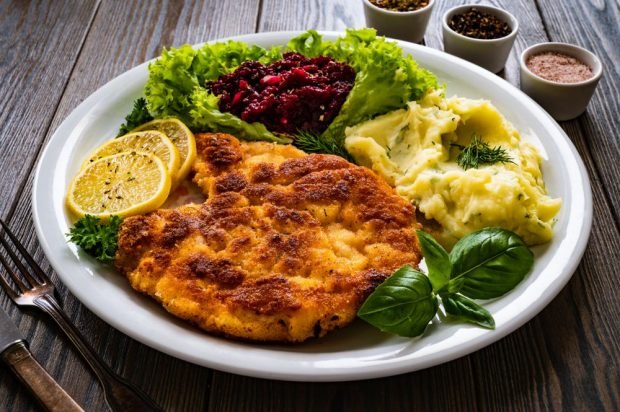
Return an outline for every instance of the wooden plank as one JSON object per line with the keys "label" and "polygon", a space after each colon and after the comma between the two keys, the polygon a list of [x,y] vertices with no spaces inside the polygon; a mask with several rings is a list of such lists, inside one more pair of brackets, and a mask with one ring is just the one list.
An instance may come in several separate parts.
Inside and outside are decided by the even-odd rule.
{"label": "wooden plank", "polygon": [[[215,371],[209,411],[215,412],[290,411],[366,411],[370,412],[387,410],[398,412],[437,410],[477,411],[476,394],[475,388],[461,381],[472,382],[474,377],[468,373],[471,369],[469,360],[465,358],[430,369],[387,378],[349,382],[325,383],[306,383],[274,381],[249,378]],[[445,391],[439,388],[450,388]]]}
{"label": "wooden plank", "polygon": [[[25,181],[48,128],[97,7],[97,1],[84,1],[67,8],[69,2],[29,2],[0,0],[0,79],[0,165],[0,179],[1,185],[0,210],[3,216],[8,214]],[[33,407],[32,397],[12,374],[3,368],[0,372],[0,410],[25,410]],[[33,339],[44,326],[37,327],[8,301],[5,294],[0,293],[1,306],[9,311],[23,333]],[[31,339],[31,348],[36,348],[40,340]],[[59,375],[54,371],[50,371],[55,378]],[[38,359],[44,361],[39,353]]]}
{"label": "wooden plank", "polygon": [[620,226],[620,174],[610,172],[617,169],[620,156],[620,119],[618,115],[620,111],[620,82],[620,69],[617,64],[620,60],[620,48],[617,43],[620,38],[620,4],[616,1],[577,1],[565,2],[537,1],[547,28],[551,40],[579,45],[593,52],[601,59],[603,66],[603,76],[585,114],[578,119],[586,137],[587,146],[595,161],[596,169],[601,179],[606,196],[610,201],[615,222]]}
{"label": "wooden plank", "polygon": [[0,4],[0,66],[0,128],[0,165],[2,163],[0,209],[5,215],[20,191],[20,184],[24,182],[34,157],[42,142],[85,36],[96,8],[96,1],[83,1],[68,8],[68,2],[59,2],[53,5],[49,2],[30,2],[2,0]]}
{"label": "wooden plank", "polygon": [[263,0],[261,16],[257,32],[295,30],[306,30],[310,29],[342,31],[348,27],[364,27],[365,23],[361,1],[341,0],[322,1],[318,0],[290,1]]}
{"label": "wooden plank", "polygon": [[[103,84],[132,67],[160,54],[162,47],[177,46],[184,43],[196,43],[255,30],[258,2],[251,0],[231,2],[204,2],[198,0],[181,4],[175,1],[129,2],[103,2],[98,10],[48,132],[41,133],[47,140],[62,121],[79,103]],[[177,360],[138,343],[110,327],[89,311],[62,286],[54,273],[52,278],[59,287],[66,311],[104,360],[124,376],[150,394],[163,406],[171,410],[203,410],[208,401],[210,373],[208,369]],[[101,390],[94,377],[70,349],[67,341],[57,337],[58,332],[37,318],[21,317],[22,328],[27,331],[35,354],[65,388],[72,388],[72,394],[81,405],[88,406],[87,410],[105,410]],[[50,268],[38,245],[30,216],[30,194],[32,187],[32,175],[30,175],[17,204],[11,225],[45,267]],[[6,410],[8,405],[17,405],[14,410],[27,410],[33,406],[32,399],[6,371],[0,371],[0,410]],[[29,23],[35,26],[40,25],[42,20]]]}
{"label": "wooden plank", "polygon": [[539,328],[544,334],[552,373],[557,375],[559,382],[555,397],[574,410],[620,410],[620,393],[617,389],[620,383],[620,311],[617,294],[617,264],[620,260],[620,237],[616,226],[612,224],[614,212],[606,196],[604,185],[598,174],[595,156],[584,155],[588,150],[588,141],[578,121],[564,123],[563,127],[574,142],[584,161],[592,182],[594,213],[593,226],[588,247],[579,268],[564,291],[536,320],[540,322]]}

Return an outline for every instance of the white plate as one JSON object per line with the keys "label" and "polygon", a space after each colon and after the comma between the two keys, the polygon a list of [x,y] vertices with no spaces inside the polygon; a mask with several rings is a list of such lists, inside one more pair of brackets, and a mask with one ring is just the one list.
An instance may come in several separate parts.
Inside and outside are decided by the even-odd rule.
{"label": "white plate", "polygon": [[[543,171],[550,195],[563,198],[553,241],[546,246],[537,248],[533,272],[509,294],[488,304],[498,326],[492,331],[461,324],[451,324],[434,321],[423,338],[412,340],[380,333],[360,321],[323,339],[296,346],[287,346],[241,343],[210,336],[174,318],[150,299],[133,292],[124,278],[109,268],[98,264],[65,240],[70,224],[64,206],[64,197],[70,181],[87,153],[114,135],[131,107],[134,99],[140,96],[147,78],[147,64],[142,64],[114,79],[98,90],[77,107],[52,136],[39,161],[33,187],[33,215],[39,240],[49,260],[63,282],[82,303],[109,324],[146,345],[178,358],[207,367],[239,374],[272,379],[307,381],[355,380],[393,375],[429,367],[466,355],[502,338],[528,321],[548,304],[568,281],[578,265],[588,240],[592,216],[592,204],[589,180],[581,159],[565,133],[539,106],[517,89],[497,76],[474,65],[436,50],[400,41],[403,49],[447,84],[448,93],[491,100],[522,133],[535,135],[546,158]],[[284,44],[297,32],[279,32],[243,36],[236,39],[265,46]],[[342,34],[328,31],[326,38],[334,38]]]}

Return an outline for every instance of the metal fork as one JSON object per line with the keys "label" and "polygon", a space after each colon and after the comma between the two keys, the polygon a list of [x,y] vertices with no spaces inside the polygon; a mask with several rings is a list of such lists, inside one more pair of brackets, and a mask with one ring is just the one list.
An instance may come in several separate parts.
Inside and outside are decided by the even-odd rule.
{"label": "metal fork", "polygon": [[[0,224],[11,241],[13,248],[9,243],[4,235],[0,235],[0,242],[8,255],[21,275],[12,270],[11,265],[0,252],[0,262],[7,272],[15,285],[19,290],[13,288],[5,277],[0,274],[0,284],[12,300],[19,306],[25,306],[36,307],[49,315],[56,324],[73,344],[84,359],[90,366],[100,382],[103,388],[105,400],[112,411],[162,411],[159,407],[145,394],[118,375],[103,362],[66,315],[54,296],[55,288],[49,278],[11,231],[1,218]],[[17,255],[21,255],[21,260]]]}

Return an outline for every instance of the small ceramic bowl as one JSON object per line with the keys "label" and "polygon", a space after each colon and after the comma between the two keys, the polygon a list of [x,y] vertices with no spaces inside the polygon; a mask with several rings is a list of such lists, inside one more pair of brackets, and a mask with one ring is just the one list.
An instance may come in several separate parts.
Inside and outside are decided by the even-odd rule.
{"label": "small ceramic bowl", "polygon": [[[445,12],[442,19],[442,24],[444,51],[474,63],[494,73],[500,72],[503,68],[514,43],[518,31],[519,25],[517,19],[511,14],[501,9],[487,5],[469,4],[452,8]],[[450,28],[448,23],[453,16],[467,11],[472,8],[474,8],[485,13],[492,15],[507,23],[511,30],[510,34],[504,37],[496,39],[479,39],[468,37],[458,33]]]}
{"label": "small ceramic bowl", "polygon": [[[550,42],[533,45],[522,52],[520,59],[520,79],[521,89],[541,105],[555,119],[560,121],[573,119],[584,112],[591,98],[602,75],[602,64],[598,57],[586,49],[571,44]],[[591,67],[593,76],[585,81],[570,83],[563,83],[547,80],[533,73],[526,64],[529,57],[544,52],[557,52],[571,56]]]}
{"label": "small ceramic bowl", "polygon": [[377,29],[377,34],[389,37],[417,43],[422,42],[434,4],[438,0],[431,0],[427,6],[418,10],[405,12],[387,10],[376,6],[368,0],[363,0],[364,10],[367,26]]}

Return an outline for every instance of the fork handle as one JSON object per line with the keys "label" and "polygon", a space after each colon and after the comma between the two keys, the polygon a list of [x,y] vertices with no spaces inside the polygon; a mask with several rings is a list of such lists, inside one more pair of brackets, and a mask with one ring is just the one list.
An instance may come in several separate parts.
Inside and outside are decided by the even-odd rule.
{"label": "fork handle", "polygon": [[47,410],[53,412],[85,412],[45,370],[34,358],[22,340],[12,345],[2,353],[1,357],[10,367],[35,396],[42,406]]}
{"label": "fork handle", "polygon": [[85,340],[81,334],[68,318],[54,297],[48,295],[44,295],[34,300],[34,304],[50,316],[74,345],[83,358],[89,365],[101,383],[104,393],[105,400],[112,411],[162,411],[148,396],[118,375],[103,362],[92,348]]}

